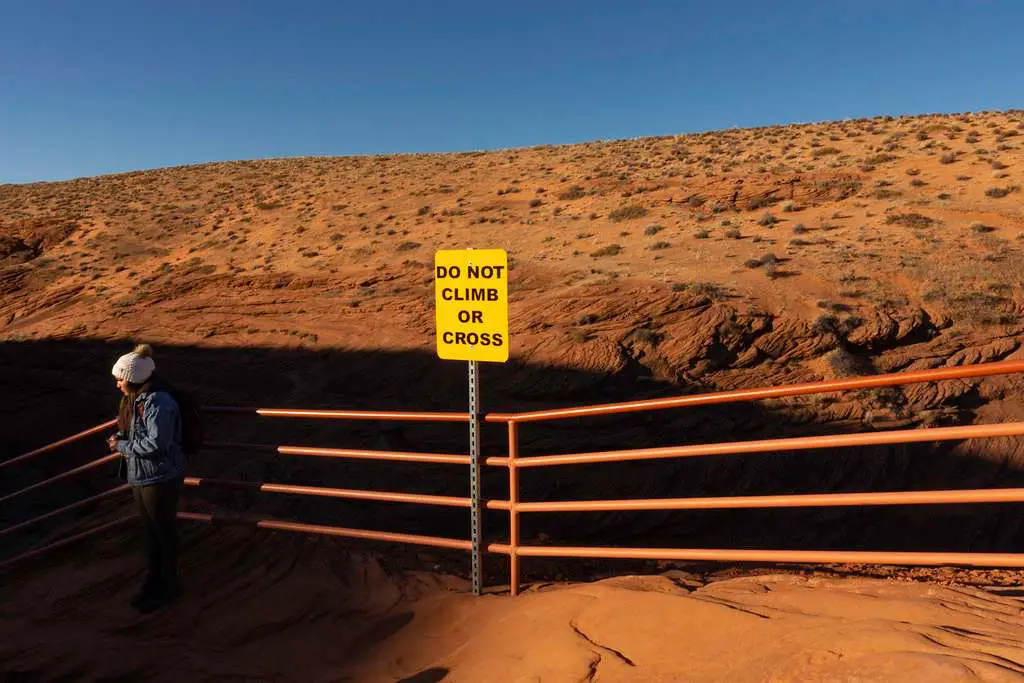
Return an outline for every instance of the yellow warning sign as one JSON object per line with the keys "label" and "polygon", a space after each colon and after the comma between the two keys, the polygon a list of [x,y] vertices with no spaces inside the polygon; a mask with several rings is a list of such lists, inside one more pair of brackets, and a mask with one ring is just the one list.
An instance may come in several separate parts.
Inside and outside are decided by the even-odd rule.
{"label": "yellow warning sign", "polygon": [[442,359],[476,361],[505,362],[509,357],[508,314],[508,278],[507,253],[501,249],[470,250],[443,250],[435,252],[435,301],[438,356]]}

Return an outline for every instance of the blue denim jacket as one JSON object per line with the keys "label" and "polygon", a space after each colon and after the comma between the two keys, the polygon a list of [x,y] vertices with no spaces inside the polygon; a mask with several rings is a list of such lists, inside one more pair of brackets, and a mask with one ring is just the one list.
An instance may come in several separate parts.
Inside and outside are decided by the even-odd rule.
{"label": "blue denim jacket", "polygon": [[127,468],[127,483],[133,485],[146,485],[164,482],[184,476],[185,460],[181,445],[182,441],[182,430],[179,407],[169,393],[160,390],[152,392],[142,392],[136,399],[133,409],[133,418],[127,438],[116,441],[116,450],[125,456]]}

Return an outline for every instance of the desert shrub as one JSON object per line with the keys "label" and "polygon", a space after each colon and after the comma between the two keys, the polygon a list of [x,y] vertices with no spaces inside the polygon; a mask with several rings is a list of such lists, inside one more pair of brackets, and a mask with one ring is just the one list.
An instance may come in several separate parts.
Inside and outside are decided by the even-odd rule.
{"label": "desert shrub", "polygon": [[742,236],[740,230],[735,228],[731,228],[733,229],[728,230],[724,233],[726,238],[734,239],[738,239]]}
{"label": "desert shrub", "polygon": [[1010,194],[1018,191],[1019,187],[1015,186],[1001,187],[992,186],[985,190],[985,195],[992,198],[1002,198],[1007,196]]}
{"label": "desert shrub", "polygon": [[819,316],[811,327],[812,331],[820,335],[828,334],[839,335],[840,324],[837,316],[825,313]]}
{"label": "desert shrub", "polygon": [[764,266],[776,266],[778,262],[778,258],[774,254],[769,252],[760,258],[756,259],[750,259],[745,262],[745,266],[752,269]]}
{"label": "desert shrub", "polygon": [[587,331],[577,329],[569,330],[569,335],[572,340],[577,343],[584,343],[594,338],[594,334]]}
{"label": "desert shrub", "polygon": [[817,302],[817,307],[830,311],[834,313],[847,312],[851,311],[851,307],[845,304],[835,302],[828,300],[821,300]]}
{"label": "desert shrub", "polygon": [[622,251],[622,247],[617,244],[610,244],[593,251],[590,255],[595,258],[618,255]]}
{"label": "desert shrub", "polygon": [[584,189],[579,186],[575,185],[558,195],[558,199],[565,201],[569,201],[583,198],[586,194]]}
{"label": "desert shrub", "polygon": [[687,289],[692,292],[699,295],[703,295],[713,300],[720,300],[728,297],[728,292],[720,286],[712,283],[697,282],[688,285]]}
{"label": "desert shrub", "polygon": [[902,213],[889,215],[886,220],[886,224],[895,224],[913,228],[926,228],[935,223],[935,220],[917,213]]}
{"label": "desert shrub", "polygon": [[657,224],[653,224],[645,227],[644,232],[645,236],[652,236],[664,230],[664,226]]}
{"label": "desert shrub", "polygon": [[650,245],[648,248],[653,251],[666,249],[672,245],[666,241],[659,241]]}
{"label": "desert shrub", "polygon": [[656,345],[663,339],[663,335],[655,330],[648,328],[638,328],[633,332],[633,336],[642,342],[647,343],[652,345]]}
{"label": "desert shrub", "polygon": [[609,220],[616,222],[640,218],[647,215],[648,209],[639,205],[633,204],[629,204],[618,208],[609,213]]}
{"label": "desert shrub", "polygon": [[758,221],[758,225],[765,227],[769,227],[773,225],[778,222],[777,218],[769,212],[765,212]]}

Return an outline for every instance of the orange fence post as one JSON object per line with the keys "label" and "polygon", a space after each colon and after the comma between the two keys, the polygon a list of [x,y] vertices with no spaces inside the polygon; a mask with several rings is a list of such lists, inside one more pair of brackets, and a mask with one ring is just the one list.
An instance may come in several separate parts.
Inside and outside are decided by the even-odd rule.
{"label": "orange fence post", "polygon": [[509,542],[510,592],[513,597],[519,594],[519,558],[518,554],[519,536],[519,521],[517,508],[519,499],[518,486],[518,473],[516,462],[518,451],[518,424],[512,419],[508,423],[508,463],[509,485]]}

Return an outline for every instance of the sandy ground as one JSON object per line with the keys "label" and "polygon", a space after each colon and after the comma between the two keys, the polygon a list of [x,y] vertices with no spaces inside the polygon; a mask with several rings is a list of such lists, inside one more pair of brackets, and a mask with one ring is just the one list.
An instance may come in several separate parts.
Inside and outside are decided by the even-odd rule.
{"label": "sandy ground", "polygon": [[655,576],[627,576],[580,584],[536,584],[515,598],[497,588],[479,599],[468,594],[462,578],[386,569],[377,561],[338,542],[277,534],[188,528],[185,534],[183,566],[188,592],[181,601],[155,614],[137,617],[126,604],[138,580],[140,567],[130,535],[52,556],[3,577],[0,619],[0,675],[4,681],[407,681],[486,682],[667,681],[707,682],[856,681],[862,682],[1013,681],[1024,679],[1024,597],[1017,588],[990,589],[900,580],[845,578],[816,572],[706,577],[676,569]]}

